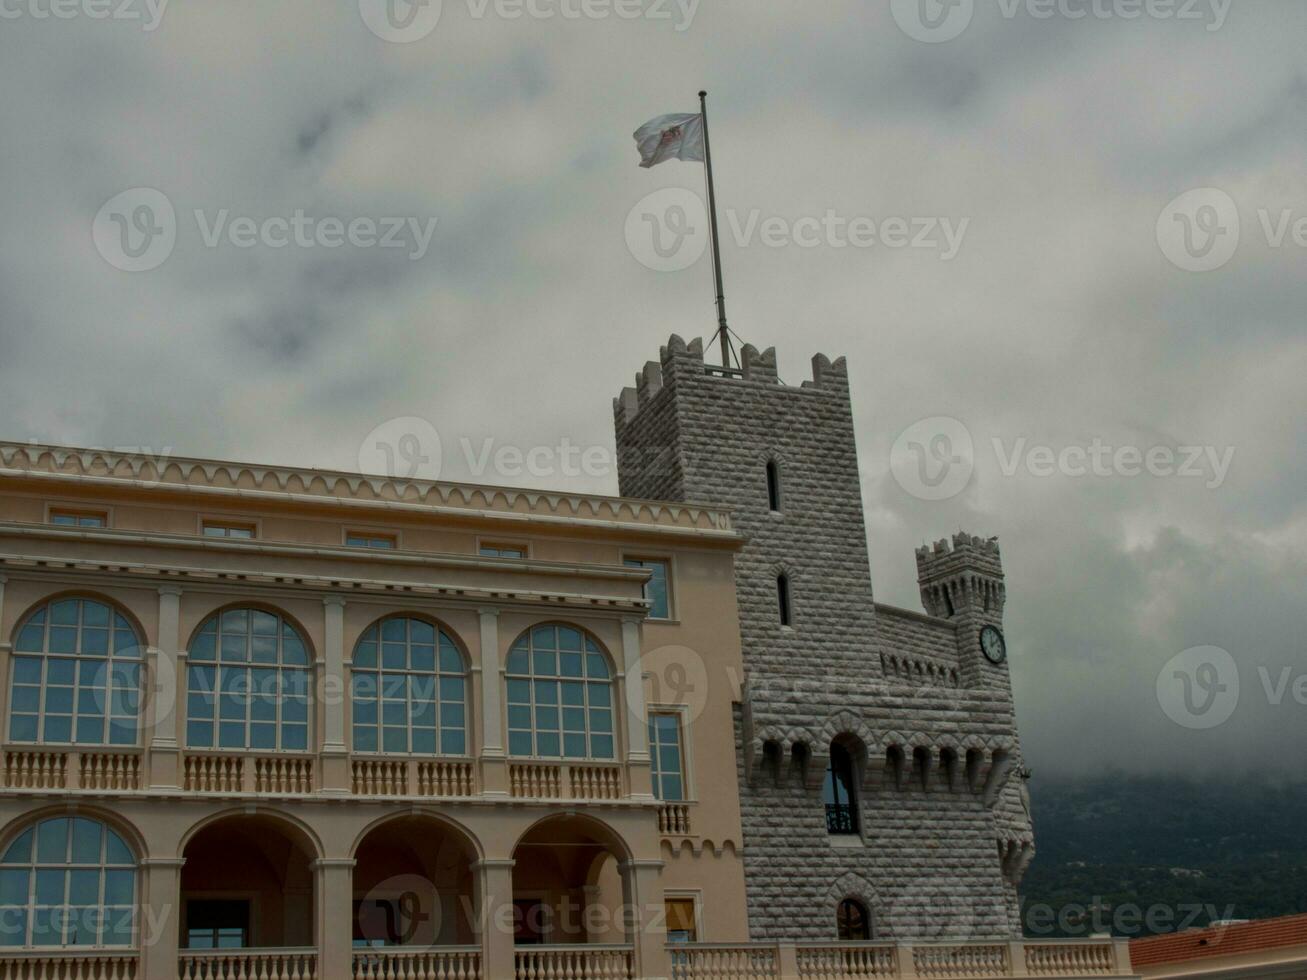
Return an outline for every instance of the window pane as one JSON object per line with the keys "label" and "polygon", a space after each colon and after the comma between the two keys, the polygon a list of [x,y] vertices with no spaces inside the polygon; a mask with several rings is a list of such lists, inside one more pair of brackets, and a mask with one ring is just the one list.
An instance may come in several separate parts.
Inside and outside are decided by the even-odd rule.
{"label": "window pane", "polygon": [[112,865],[131,865],[135,863],[130,850],[125,843],[114,831],[106,829],[106,863]]}
{"label": "window pane", "polygon": [[0,871],[0,905],[26,905],[28,900],[29,873],[27,869],[5,869]]}
{"label": "window pane", "polygon": [[25,831],[17,837],[5,852],[3,859],[0,859],[0,864],[22,864],[30,861],[34,832],[30,829]]}
{"label": "window pane", "polygon": [[466,738],[464,730],[444,729],[441,735],[442,753],[452,755],[466,755]]}
{"label": "window pane", "polygon": [[63,904],[66,885],[66,873],[62,868],[57,870],[41,869],[36,870],[34,895],[37,904],[52,905]]}

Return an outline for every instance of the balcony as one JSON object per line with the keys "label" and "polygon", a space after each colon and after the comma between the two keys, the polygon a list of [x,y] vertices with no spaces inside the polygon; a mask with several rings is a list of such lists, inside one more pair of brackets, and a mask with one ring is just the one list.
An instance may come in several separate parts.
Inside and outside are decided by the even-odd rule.
{"label": "balcony", "polygon": [[[223,797],[310,797],[320,794],[389,799],[472,799],[486,791],[485,760],[470,757],[350,755],[340,777],[327,767],[327,757],[316,753],[270,754],[234,750],[182,749],[176,767],[175,785],[152,762],[150,749],[23,745],[11,744],[0,750],[0,788],[31,793],[68,792],[178,794]],[[631,786],[626,765],[620,762],[513,760],[498,763],[500,780],[508,781],[501,795],[521,801],[622,801],[630,798]],[[689,809],[678,803],[660,808],[660,831],[669,836],[689,836]]]}
{"label": "balcony", "polygon": [[929,978],[933,980],[972,980],[978,978],[1039,977],[1085,978],[1102,977],[1134,977],[1126,941],[1104,939],[1083,941],[950,943],[921,945],[874,943],[728,944],[698,943],[669,945],[672,980],[868,980],[872,978]]}

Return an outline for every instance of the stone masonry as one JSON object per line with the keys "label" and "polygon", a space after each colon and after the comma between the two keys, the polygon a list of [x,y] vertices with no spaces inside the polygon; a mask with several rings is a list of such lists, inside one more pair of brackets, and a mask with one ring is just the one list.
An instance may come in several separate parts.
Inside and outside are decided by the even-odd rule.
{"label": "stone masonry", "polygon": [[[744,346],[739,372],[705,365],[701,342],[673,337],[614,403],[621,495],[729,505],[747,542],[736,560],[736,578],[746,678],[735,721],[750,929],[755,940],[835,939],[837,903],[855,897],[871,912],[875,938],[889,940],[1006,938],[1020,935],[1016,886],[1034,851],[1007,665],[993,665],[980,654],[979,631],[985,624],[1001,627],[1005,594],[998,542],[961,534],[916,556],[924,613],[888,607],[873,600],[846,361],[813,357],[813,378],[794,388],[778,383],[775,352]],[[854,837],[828,834],[821,792],[833,741],[854,756],[860,829]],[[782,575],[789,583],[791,625],[781,625],[777,582]],[[780,507],[771,510],[766,472],[771,462],[779,475]]]}

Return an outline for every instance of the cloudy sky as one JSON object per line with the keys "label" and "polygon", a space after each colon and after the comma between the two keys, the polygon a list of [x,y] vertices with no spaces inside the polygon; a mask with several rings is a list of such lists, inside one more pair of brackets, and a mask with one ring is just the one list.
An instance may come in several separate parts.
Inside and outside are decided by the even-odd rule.
{"label": "cloudy sky", "polygon": [[[1007,626],[1027,755],[1037,773],[1127,768],[1199,774],[1299,765],[1307,715],[1291,684],[1307,672],[1306,229],[1307,6],[1282,0],[958,0],[825,0],[821,3],[669,0],[454,0],[412,8],[403,0],[174,0],[0,0],[0,410],[5,438],[345,468],[376,467],[374,430],[440,440],[443,477],[616,492],[606,465],[572,476],[561,453],[532,473],[478,462],[487,447],[612,447],[610,400],[671,333],[710,336],[714,326],[708,258],[697,256],[702,167],[678,162],[640,170],[630,132],[658,113],[694,111],[699,87],[709,90],[731,326],[745,341],[778,348],[783,380],[803,381],[813,352],[849,356],[878,599],[917,608],[913,547],[961,528],[1002,539],[1009,583]],[[1175,723],[1159,707],[1157,678],[1192,677],[1190,713],[1173,684],[1171,713],[1206,729]],[[1205,654],[1171,658],[1200,645],[1228,650],[1237,676]]]}

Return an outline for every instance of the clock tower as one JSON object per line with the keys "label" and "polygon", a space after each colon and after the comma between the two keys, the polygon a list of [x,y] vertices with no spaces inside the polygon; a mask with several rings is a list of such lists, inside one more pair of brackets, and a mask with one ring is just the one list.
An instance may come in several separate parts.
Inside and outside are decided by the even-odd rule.
{"label": "clock tower", "polygon": [[969,687],[996,690],[1010,694],[1006,642],[1002,632],[1005,586],[998,541],[958,532],[951,540],[939,540],[931,547],[920,547],[916,554],[918,580],[923,606],[930,615],[954,621],[957,625],[958,655],[964,684]]}

